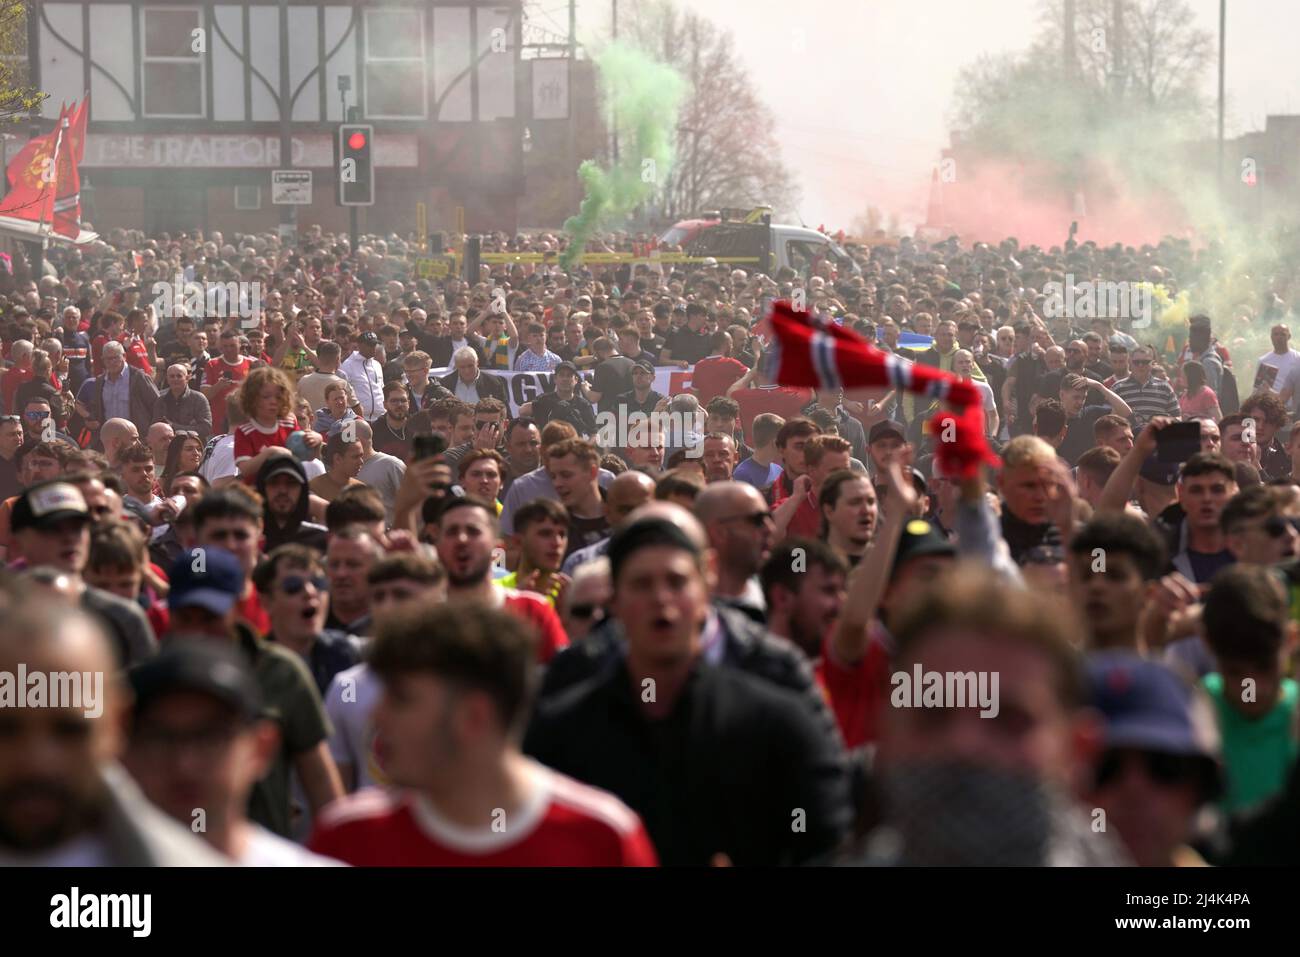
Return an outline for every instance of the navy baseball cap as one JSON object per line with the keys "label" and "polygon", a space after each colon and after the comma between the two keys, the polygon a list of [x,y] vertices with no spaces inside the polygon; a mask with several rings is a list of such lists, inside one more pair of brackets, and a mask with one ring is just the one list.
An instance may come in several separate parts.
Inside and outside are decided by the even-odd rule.
{"label": "navy baseball cap", "polygon": [[1090,655],[1087,664],[1092,704],[1106,719],[1105,742],[1106,748],[1129,748],[1216,759],[1219,752],[1219,738],[1214,715],[1207,701],[1199,696],[1191,684],[1167,666],[1145,659],[1129,651],[1103,651]]}
{"label": "navy baseball cap", "polygon": [[1182,463],[1161,461],[1156,453],[1152,453],[1143,462],[1139,470],[1140,477],[1155,484],[1163,486],[1172,486],[1176,484],[1180,475]]}
{"label": "navy baseball cap", "polygon": [[170,589],[167,606],[173,610],[188,607],[199,607],[219,616],[224,616],[236,604],[244,590],[244,573],[238,559],[231,553],[223,549],[210,547],[198,547],[181,552],[173,563],[169,573]]}

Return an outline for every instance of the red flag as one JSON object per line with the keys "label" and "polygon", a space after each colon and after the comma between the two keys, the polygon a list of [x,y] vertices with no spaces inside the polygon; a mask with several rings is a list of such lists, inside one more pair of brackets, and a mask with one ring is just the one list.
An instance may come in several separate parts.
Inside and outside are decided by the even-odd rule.
{"label": "red flag", "polygon": [[58,170],[54,161],[55,146],[63,119],[67,114],[66,108],[61,111],[58,125],[50,133],[30,139],[10,162],[7,171],[10,191],[0,203],[0,214],[34,222],[42,221],[49,222],[52,217],[55,193],[53,187]]}
{"label": "red flag", "polygon": [[768,375],[779,385],[816,388],[820,391],[861,388],[894,388],[945,401],[957,408],[957,413],[941,413],[930,423],[937,440],[936,454],[946,475],[962,478],[976,474],[981,464],[998,464],[985,439],[980,393],[971,382],[939,369],[911,362],[871,346],[856,333],[837,324],[794,310],[786,300],[774,303],[770,321],[776,340],[766,359]]}
{"label": "red flag", "polygon": [[65,131],[58,162],[58,180],[53,212],[52,228],[56,233],[75,239],[81,231],[79,163],[84,156],[88,103],[88,96],[77,108],[70,121],[69,128]]}

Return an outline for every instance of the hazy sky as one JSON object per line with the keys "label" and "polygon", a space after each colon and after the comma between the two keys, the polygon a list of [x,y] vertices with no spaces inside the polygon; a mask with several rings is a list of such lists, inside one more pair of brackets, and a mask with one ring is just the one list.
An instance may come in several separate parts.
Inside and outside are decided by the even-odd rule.
{"label": "hazy sky", "polygon": [[[1037,31],[1037,0],[751,0],[677,0],[733,31],[737,48],[766,103],[774,112],[786,162],[803,190],[799,211],[808,224],[845,227],[870,205],[901,213],[906,221],[923,216],[931,168],[948,142],[948,118],[958,69],[981,55],[1024,49]],[[1230,0],[1227,36],[1228,135],[1263,127],[1267,114],[1300,111],[1300,59],[1294,47],[1300,32],[1300,0]],[[578,0],[580,38],[585,41],[608,35],[611,0]],[[1211,33],[1216,50],[1219,0],[1190,0],[1199,27]],[[566,15],[563,0],[541,0],[541,6],[563,25]],[[1211,64],[1204,89],[1213,96],[1218,82]]]}

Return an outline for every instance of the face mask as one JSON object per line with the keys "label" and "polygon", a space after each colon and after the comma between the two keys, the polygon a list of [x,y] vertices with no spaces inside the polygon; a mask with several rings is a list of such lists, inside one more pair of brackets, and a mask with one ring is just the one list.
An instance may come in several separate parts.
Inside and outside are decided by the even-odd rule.
{"label": "face mask", "polygon": [[1038,778],[1022,772],[955,762],[932,762],[889,768],[882,781],[886,805],[886,827],[872,838],[872,853],[895,857],[899,863],[911,866],[1040,866],[1046,862],[1051,828],[1049,791]]}

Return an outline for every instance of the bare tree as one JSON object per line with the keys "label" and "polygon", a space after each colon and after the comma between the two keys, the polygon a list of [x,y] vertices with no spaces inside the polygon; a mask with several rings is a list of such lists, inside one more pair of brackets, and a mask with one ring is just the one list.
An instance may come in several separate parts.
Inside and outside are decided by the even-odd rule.
{"label": "bare tree", "polygon": [[746,71],[734,52],[732,35],[700,15],[680,12],[670,0],[641,0],[633,5],[620,25],[620,32],[651,54],[675,67],[688,83],[689,92],[679,117],[674,166],[660,197],[664,215],[677,218],[710,208],[770,205],[779,213],[793,210],[798,195],[791,176],[779,158],[774,119],[769,109],[759,100]]}

